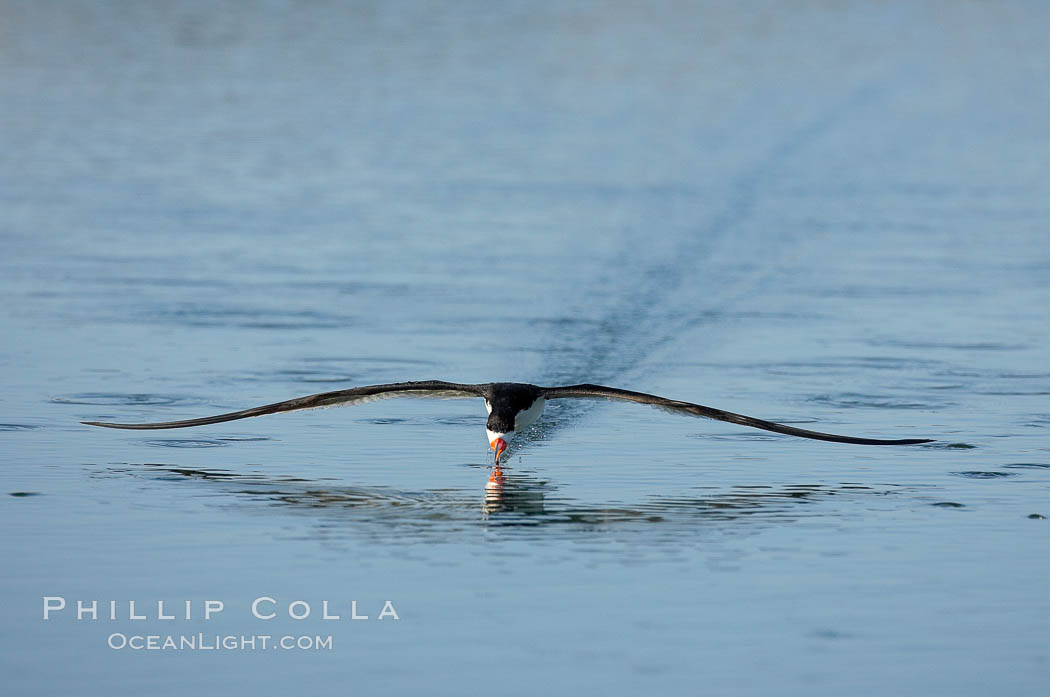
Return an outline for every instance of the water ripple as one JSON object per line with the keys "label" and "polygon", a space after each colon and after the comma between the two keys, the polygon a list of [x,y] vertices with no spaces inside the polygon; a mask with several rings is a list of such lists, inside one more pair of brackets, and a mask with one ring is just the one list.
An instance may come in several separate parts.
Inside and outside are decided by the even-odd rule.
{"label": "water ripple", "polygon": [[224,447],[230,444],[225,439],[157,439],[141,441],[145,444],[156,447],[183,448],[201,448]]}
{"label": "water ripple", "polygon": [[260,374],[260,379],[270,380],[285,378],[289,381],[301,383],[350,383],[356,379],[355,375],[348,373],[344,373],[303,369],[284,369],[274,373]]}
{"label": "water ripple", "polygon": [[926,409],[933,408],[933,404],[926,402],[904,400],[896,399],[890,396],[853,393],[841,393],[837,394],[827,394],[810,397],[807,401],[845,408],[911,409]]}
{"label": "water ripple", "polygon": [[56,404],[90,405],[101,406],[177,406],[194,405],[203,403],[202,399],[177,395],[157,393],[118,393],[88,392],[52,397],[49,401]]}
{"label": "water ripple", "polygon": [[167,309],[154,307],[132,317],[134,322],[167,323],[192,327],[236,327],[250,329],[291,330],[343,328],[357,324],[357,318],[349,315],[306,309],[293,309],[238,307],[209,305],[189,305]]}
{"label": "water ripple", "polygon": [[889,338],[868,341],[869,345],[880,346],[889,346],[914,349],[937,349],[979,351],[1014,351],[1029,348],[1028,345],[997,342],[964,342],[942,341],[920,341]]}

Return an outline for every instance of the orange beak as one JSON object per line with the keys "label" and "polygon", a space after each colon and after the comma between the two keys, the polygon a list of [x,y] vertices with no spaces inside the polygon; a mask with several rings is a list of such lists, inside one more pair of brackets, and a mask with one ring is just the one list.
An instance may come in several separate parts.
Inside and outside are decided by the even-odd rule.
{"label": "orange beak", "polygon": [[507,442],[502,438],[497,438],[490,443],[490,447],[495,453],[495,461],[498,465],[501,454],[507,449]]}

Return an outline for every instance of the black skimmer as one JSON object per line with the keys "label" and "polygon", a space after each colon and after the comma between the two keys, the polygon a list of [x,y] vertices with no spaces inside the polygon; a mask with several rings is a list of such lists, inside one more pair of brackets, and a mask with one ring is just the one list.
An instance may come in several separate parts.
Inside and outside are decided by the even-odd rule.
{"label": "black skimmer", "polygon": [[129,424],[89,421],[81,422],[88,425],[122,429],[167,429],[199,426],[276,413],[365,403],[393,397],[422,397],[448,399],[463,398],[483,398],[489,415],[486,427],[487,440],[494,453],[497,466],[512,437],[538,420],[547,400],[572,398],[624,400],[652,406],[679,414],[708,418],[789,435],[832,442],[868,445],[911,445],[932,442],[931,439],[874,439],[839,435],[802,429],[701,405],[628,390],[592,384],[550,387],[521,383],[462,384],[433,380],[364,386],[316,394],[224,414],[193,419],[153,423]]}

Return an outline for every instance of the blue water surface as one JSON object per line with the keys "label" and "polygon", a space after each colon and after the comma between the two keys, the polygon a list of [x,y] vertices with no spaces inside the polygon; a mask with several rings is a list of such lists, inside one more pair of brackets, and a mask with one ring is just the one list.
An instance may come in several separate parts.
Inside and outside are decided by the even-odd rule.
{"label": "blue water surface", "polygon": [[[387,694],[1042,695],[1050,679],[1050,310],[1050,65],[1045,41],[1050,12],[1040,3],[469,3],[4,2],[0,15],[0,298],[0,559],[0,671],[3,695]],[[805,440],[623,404],[558,402],[514,444],[501,487],[493,485],[480,401],[399,400],[168,431],[111,431],[80,425],[81,420],[153,421],[197,417],[355,385],[429,378],[468,382],[609,383],[820,430],[868,437],[937,439],[924,447],[863,447]],[[123,636],[306,637],[320,648],[113,649]],[[44,620],[45,597],[68,603]],[[206,601],[222,601],[223,610],[204,620]],[[98,610],[77,620],[77,600]]]}

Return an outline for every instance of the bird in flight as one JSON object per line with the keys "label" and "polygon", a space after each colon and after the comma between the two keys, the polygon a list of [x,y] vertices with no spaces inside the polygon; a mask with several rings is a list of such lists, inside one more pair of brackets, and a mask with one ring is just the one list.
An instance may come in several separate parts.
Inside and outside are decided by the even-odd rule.
{"label": "bird in flight", "polygon": [[85,421],[84,424],[119,429],[167,429],[199,426],[270,414],[320,408],[361,404],[393,397],[417,397],[447,399],[466,398],[483,398],[488,412],[486,435],[497,466],[512,437],[538,420],[548,400],[573,398],[620,400],[648,405],[679,414],[708,418],[789,435],[832,442],[869,445],[911,445],[932,442],[931,439],[874,439],[839,435],[802,429],[693,403],[622,389],[592,384],[546,387],[523,383],[497,383],[465,384],[429,380],[364,386],[316,394],[224,414],[187,420],[134,424]]}

